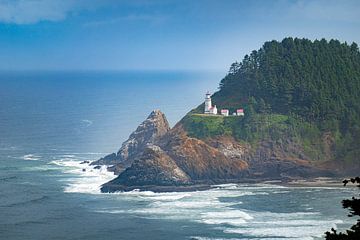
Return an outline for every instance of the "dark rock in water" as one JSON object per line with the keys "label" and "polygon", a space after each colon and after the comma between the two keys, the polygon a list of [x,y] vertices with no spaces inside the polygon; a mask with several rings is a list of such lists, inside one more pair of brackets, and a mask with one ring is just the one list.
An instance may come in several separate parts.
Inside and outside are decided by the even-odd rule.
{"label": "dark rock in water", "polygon": [[93,168],[94,169],[101,169],[101,167],[102,166],[98,165]]}
{"label": "dark rock in water", "polygon": [[91,162],[86,160],[84,161],[83,161],[79,164],[89,164]]}
{"label": "dark rock in water", "polygon": [[114,165],[120,163],[125,167],[129,167],[131,165],[135,158],[141,155],[147,144],[151,144],[155,143],[157,139],[167,133],[170,129],[169,124],[164,114],[159,110],[153,110],[145,121],[140,124],[137,128],[122,145],[120,149],[117,153],[113,153],[106,156],[92,163],[92,165]]}
{"label": "dark rock in water", "polygon": [[86,172],[86,169],[82,169],[83,172]]}

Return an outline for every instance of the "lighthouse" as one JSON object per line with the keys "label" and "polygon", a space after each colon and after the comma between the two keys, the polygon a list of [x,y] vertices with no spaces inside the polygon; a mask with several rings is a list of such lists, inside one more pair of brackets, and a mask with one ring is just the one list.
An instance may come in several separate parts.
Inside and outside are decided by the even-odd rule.
{"label": "lighthouse", "polygon": [[211,95],[208,91],[205,96],[205,109],[204,113],[207,114],[211,113],[210,112],[211,107],[212,109]]}
{"label": "lighthouse", "polygon": [[205,106],[204,113],[207,114],[215,114],[215,115],[217,114],[217,110],[216,105],[214,106],[212,106],[211,95],[208,91],[205,96]]}

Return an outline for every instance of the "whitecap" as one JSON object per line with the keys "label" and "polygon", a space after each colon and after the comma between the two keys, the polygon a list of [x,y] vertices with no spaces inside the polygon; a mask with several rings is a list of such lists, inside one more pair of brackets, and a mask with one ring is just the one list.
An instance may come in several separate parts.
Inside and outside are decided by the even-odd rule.
{"label": "whitecap", "polygon": [[253,219],[249,221],[246,225],[237,227],[228,227],[224,229],[224,233],[241,234],[253,238],[271,237],[282,238],[307,239],[313,239],[313,237],[322,237],[325,231],[331,228],[331,227],[336,228],[336,224],[341,224],[344,222],[340,220],[329,220],[319,219],[319,213],[315,212],[302,212],[284,213],[262,212],[252,212]]}
{"label": "whitecap", "polygon": [[229,209],[229,210],[214,212],[206,212],[201,214],[201,218],[200,222],[207,224],[214,224],[218,225],[221,224],[225,224],[233,226],[242,226],[247,223],[247,221],[252,219],[254,218],[247,213],[241,210]]}
{"label": "whitecap", "polygon": [[67,158],[69,158],[74,159],[76,156],[72,154],[62,154],[64,155],[60,155],[60,157]]}
{"label": "whitecap", "polygon": [[42,157],[41,156],[33,154],[27,154],[21,157],[23,160],[38,160]]}

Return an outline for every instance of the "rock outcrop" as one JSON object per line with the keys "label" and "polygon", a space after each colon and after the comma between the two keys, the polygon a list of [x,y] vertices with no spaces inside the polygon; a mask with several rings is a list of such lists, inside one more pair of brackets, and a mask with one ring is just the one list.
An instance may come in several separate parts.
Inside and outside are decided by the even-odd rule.
{"label": "rock outcrop", "polygon": [[188,185],[192,182],[189,177],[182,169],[178,167],[174,160],[167,155],[161,148],[155,145],[148,145],[141,156],[132,163],[132,165],[123,172],[115,179],[103,185],[102,191],[110,191],[128,189],[136,189],[141,188],[144,186],[169,186]]}
{"label": "rock outcrop", "polygon": [[122,146],[117,154],[109,155],[95,163],[111,163],[115,165],[109,169],[120,175],[113,180],[103,185],[101,190],[104,192],[125,191],[136,189],[158,191],[179,191],[207,189],[210,185],[231,182],[249,182],[269,180],[288,180],[296,178],[301,178],[331,175],[331,172],[312,165],[310,161],[303,152],[301,147],[290,140],[286,140],[279,142],[264,141],[255,146],[245,143],[241,143],[229,136],[220,136],[203,140],[189,137],[181,122],[170,130],[164,114],[159,111],[153,111],[150,115],[137,129]]}
{"label": "rock outcrop", "polygon": [[147,119],[140,124],[137,128],[122,145],[118,152],[110,154],[92,163],[92,165],[118,165],[117,170],[119,171],[126,168],[130,166],[136,157],[140,156],[143,152],[146,146],[153,143],[160,137],[167,133],[170,129],[169,124],[164,114],[159,110],[155,110],[150,113]]}

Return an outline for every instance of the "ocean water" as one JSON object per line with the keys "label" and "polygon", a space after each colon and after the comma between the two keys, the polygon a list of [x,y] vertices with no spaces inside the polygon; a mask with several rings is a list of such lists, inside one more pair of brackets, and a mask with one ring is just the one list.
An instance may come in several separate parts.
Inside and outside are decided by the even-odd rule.
{"label": "ocean water", "polygon": [[205,90],[215,91],[224,73],[174,72],[2,72],[0,76],[0,239],[136,239],[274,239],[321,239],[324,232],[333,227],[343,229],[351,225],[356,220],[347,217],[340,204],[341,200],[352,196],[357,190],[353,188],[333,187],[289,187],[267,184],[246,185],[229,184],[216,186],[211,190],[195,192],[175,193],[132,192],[111,194],[100,194],[99,186],[115,177],[104,168],[97,170],[80,163],[85,160],[95,160],[118,149],[124,140],[153,109],[161,109],[167,116],[171,125],[175,124],[183,115],[202,101]]}

